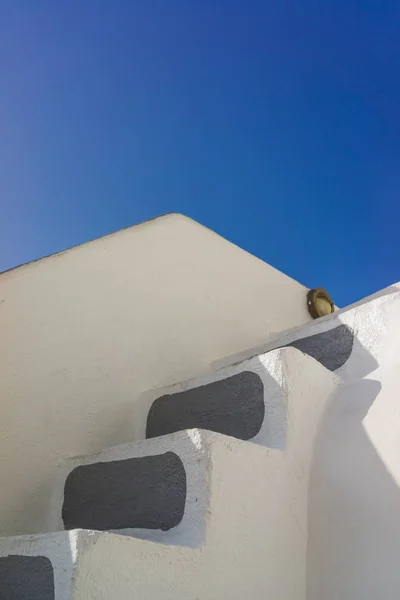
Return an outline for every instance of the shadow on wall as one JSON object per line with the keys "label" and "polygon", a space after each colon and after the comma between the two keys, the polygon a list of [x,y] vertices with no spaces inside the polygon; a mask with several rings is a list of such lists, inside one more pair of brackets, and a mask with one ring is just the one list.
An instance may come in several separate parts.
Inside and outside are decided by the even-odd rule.
{"label": "shadow on wall", "polygon": [[376,451],[363,427],[363,420],[380,392],[382,383],[374,380],[363,380],[340,385],[324,417],[316,441],[314,467],[311,475],[309,505],[309,523],[308,572],[309,600],[334,600],[341,598],[348,600],[391,600],[397,596],[400,585],[399,557],[400,553],[400,489]]}
{"label": "shadow on wall", "polygon": [[286,392],[284,384],[273,377],[262,360],[258,356],[257,361],[257,370],[263,383],[263,387],[265,408],[265,414],[259,431],[255,437],[251,439],[252,442],[271,449],[285,451],[287,444],[287,408],[285,400],[285,396]]}

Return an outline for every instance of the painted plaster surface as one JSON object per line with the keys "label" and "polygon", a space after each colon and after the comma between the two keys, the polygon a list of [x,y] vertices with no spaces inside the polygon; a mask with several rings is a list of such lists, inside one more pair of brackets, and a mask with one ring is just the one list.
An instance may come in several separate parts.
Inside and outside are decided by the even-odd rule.
{"label": "painted plaster surface", "polygon": [[[164,545],[140,546],[134,538],[108,537],[102,539],[82,555],[77,582],[82,587],[76,597],[90,597],[93,585],[102,599],[114,589],[115,597],[125,598],[125,585],[130,589],[134,584],[137,598],[165,597],[214,598],[229,593],[232,598],[241,598],[251,590],[253,598],[276,597],[287,599],[306,599],[307,545],[307,510],[309,479],[316,432],[324,403],[321,398],[331,395],[336,388],[337,378],[314,360],[290,347],[270,354],[275,357],[276,368],[289,374],[284,380],[291,392],[280,396],[286,425],[279,450],[262,446],[212,432],[191,430],[112,449],[101,454],[75,460],[91,463],[131,454],[137,449],[155,451],[160,443],[171,446],[185,465],[188,483],[188,499],[191,493],[191,482],[203,481],[204,493],[198,488],[185,508],[186,518],[173,531],[161,532],[165,537],[158,538]],[[189,448],[187,439],[198,452],[196,460],[189,462],[184,459]],[[205,518],[202,536],[191,542],[197,533],[194,524],[200,521],[200,514]],[[307,387],[301,385],[307,372],[312,383]],[[189,518],[193,507],[200,511],[194,519]],[[113,568],[99,567],[111,561]]]}
{"label": "painted plaster surface", "polygon": [[[389,358],[388,354],[382,354],[382,348],[393,343],[394,333],[397,329],[400,294],[400,283],[391,286],[355,304],[337,311],[331,315],[320,318],[306,325],[294,328],[277,335],[275,339],[232,355],[220,361],[215,361],[214,368],[218,370],[233,363],[237,363],[254,356],[262,354],[274,349],[289,345],[298,346],[302,351],[307,352],[307,348],[301,346],[306,345],[313,356],[328,368],[332,368],[344,379],[358,377],[362,378],[377,369],[381,361]],[[330,362],[334,359],[331,349],[336,347],[342,355],[340,367]],[[333,337],[324,339],[330,342],[326,348],[322,342],[324,338],[314,338],[314,336],[329,333]],[[315,349],[310,348],[309,338],[313,338],[318,342]],[[342,335],[344,328],[340,329],[343,324],[347,330],[346,336]],[[332,331],[339,327],[340,339],[337,333]],[[351,346],[351,352],[348,357],[348,351]],[[353,338],[353,343],[351,344],[351,333]],[[315,341],[311,339],[313,347]],[[341,346],[337,346],[339,339]]]}
{"label": "painted plaster surface", "polygon": [[372,298],[369,303],[342,314],[339,319],[351,322],[355,332],[355,350],[347,362],[341,369],[343,380],[327,409],[317,439],[310,491],[309,566],[309,600],[345,598],[351,600],[389,600],[398,596],[400,587],[400,574],[397,557],[400,553],[400,420],[399,402],[400,374],[400,307],[398,286],[394,286],[382,295]]}
{"label": "painted plaster surface", "polygon": [[265,411],[263,383],[259,375],[251,371],[243,371],[235,375],[201,386],[173,394],[163,396],[155,400],[150,409],[147,419],[146,437],[150,438],[181,430],[195,428],[204,428],[245,440],[251,439],[260,431],[264,418]]}
{"label": "painted plaster surface", "polygon": [[[120,533],[166,543],[194,546],[202,544],[204,540],[210,493],[209,477],[210,459],[208,432],[201,433],[193,430],[111,448],[87,456],[70,459],[58,469],[57,475],[53,482],[54,492],[46,526],[46,530],[56,530],[75,525],[66,519],[68,505],[72,507],[74,516],[78,512],[80,526],[87,528],[96,521],[96,528],[103,529],[107,526],[110,530],[124,529]],[[96,480],[83,481],[71,490],[68,482],[77,472],[83,474],[84,470],[95,468]],[[110,469],[112,474],[111,480],[106,474]],[[129,467],[132,463],[136,475]],[[124,464],[129,466],[121,469]]]}
{"label": "painted plaster surface", "polygon": [[[308,600],[345,598],[351,600],[391,599],[397,595],[400,588],[400,572],[396,561],[400,551],[400,495],[400,446],[399,442],[400,418],[398,399],[400,364],[400,290],[396,284],[361,303],[283,335],[274,345],[293,346],[315,358],[319,363],[337,374],[341,382],[333,395],[319,393],[321,421],[315,441],[314,459],[311,471],[308,517]],[[268,360],[277,350],[267,352],[274,344],[262,347],[265,353],[232,367],[226,367],[211,375],[209,381],[225,376],[235,368],[247,369],[258,360],[268,366]],[[280,429],[277,423],[283,422],[273,404],[268,405],[268,385],[263,384],[266,390],[265,422],[275,423],[273,429],[285,432],[285,425]],[[273,443],[264,423],[261,436],[253,439],[271,447]],[[191,388],[205,381],[200,379],[175,386],[174,390]],[[282,380],[282,370],[267,367],[269,374],[273,373],[275,380]],[[287,379],[283,387],[295,390],[296,386]],[[297,367],[290,365],[288,373],[293,374]],[[313,381],[311,374],[307,373],[304,378]]]}
{"label": "painted plaster surface", "polygon": [[[286,333],[273,343],[262,346],[262,350],[281,345],[294,344],[305,352],[309,351],[311,338],[313,353],[321,363],[334,368],[341,381],[335,393],[326,404],[316,441],[309,496],[308,577],[308,600],[345,598],[349,600],[389,600],[397,596],[400,588],[400,573],[397,562],[400,551],[400,459],[400,416],[398,400],[400,361],[400,286],[396,284],[355,305],[339,311],[333,315]],[[354,334],[350,355],[345,348],[350,336],[340,343],[340,362],[331,364],[331,344],[320,344],[327,334],[331,340],[340,340],[337,334],[344,326]]]}
{"label": "painted plaster surface", "polygon": [[90,537],[90,533],[83,536],[75,531],[15,537],[0,538],[0,599],[5,600],[56,600],[70,600],[72,579],[78,552],[78,538],[80,537],[82,547]]}
{"label": "painted plaster surface", "polygon": [[[331,391],[331,373],[320,366],[314,379],[304,375],[305,364],[311,367],[317,362],[292,347],[280,348],[210,373],[207,375],[158,390],[151,390],[143,394],[135,401],[135,406],[142,405],[143,414],[147,414],[147,432],[150,420],[153,427],[158,427],[161,432],[165,422],[163,418],[168,418],[168,426],[179,428],[181,423],[186,421],[195,424],[199,414],[201,423],[205,425],[204,414],[209,416],[210,429],[214,427],[213,414],[224,413],[226,422],[235,424],[237,429],[229,434],[241,438],[244,431],[255,434],[248,441],[268,447],[284,450],[286,444],[287,430],[287,406],[295,398],[307,396],[327,398]],[[146,434],[146,420],[141,421],[132,416],[132,438],[143,439]],[[237,400],[230,405],[226,396],[226,381],[231,386],[232,396]],[[239,410],[238,391],[246,397],[246,406]],[[157,422],[159,401],[163,405],[159,423]],[[171,400],[171,415],[166,417]],[[189,398],[190,411],[185,403]],[[239,428],[237,424],[239,419],[243,419]],[[251,385],[245,386],[247,381],[251,381]],[[262,395],[263,407],[261,403],[260,392]]]}
{"label": "painted plaster surface", "polygon": [[328,369],[332,371],[336,371],[346,363],[350,356],[353,348],[354,334],[349,326],[342,324],[332,329],[296,340],[290,343],[289,345],[307,354],[315,359]]}
{"label": "painted plaster surface", "polygon": [[[160,533],[167,537],[146,541],[110,533],[68,532],[57,534],[56,544],[52,533],[42,538],[52,545],[46,550],[30,537],[30,551],[49,557],[53,564],[56,588],[62,590],[55,600],[65,600],[65,590],[72,585],[71,598],[88,600],[125,599],[152,600],[156,597],[211,600],[228,595],[234,600],[241,599],[250,593],[255,600],[271,597],[286,600],[306,600],[306,588],[308,475],[312,459],[312,451],[320,413],[320,395],[300,386],[291,385],[295,392],[282,397],[287,424],[282,450],[273,449],[208,431],[191,430],[110,449],[98,454],[71,460],[65,468],[67,474],[78,465],[120,460],[125,456],[159,454],[161,448],[170,447],[181,459],[187,474],[187,500],[183,521],[170,531]],[[275,356],[285,361],[284,370],[291,364],[291,384],[303,381],[305,372],[311,373],[315,385],[329,395],[336,388],[337,378],[311,358],[292,348],[276,351]],[[56,564],[63,552],[62,543],[70,539],[65,535],[74,536],[69,556],[63,556],[63,563],[72,565],[68,585],[59,583],[60,572]],[[7,541],[9,553],[15,553],[16,546],[24,553],[28,544],[11,539]],[[204,523],[201,539],[192,540],[202,519]],[[174,543],[172,536],[174,529],[180,532]],[[61,501],[53,504],[60,510]]]}
{"label": "painted plaster surface", "polygon": [[159,529],[166,531],[179,524],[183,517],[186,498],[186,474],[182,462],[174,452],[169,451],[163,454],[137,458],[128,458],[124,460],[94,463],[77,467],[70,472],[65,482],[62,515],[65,529],[81,528],[103,530],[113,530],[133,528]]}
{"label": "painted plaster surface", "polygon": [[47,557],[41,556],[34,556],[11,555],[4,557],[0,557],[0,598],[3,600],[14,600],[18,598],[20,600],[55,600],[54,579],[54,575],[51,562]]}
{"label": "painted plaster surface", "polygon": [[[306,288],[193,221],[179,215],[169,215],[10,271],[0,275],[0,392],[1,400],[0,471],[0,531],[2,535],[43,531],[54,471],[64,459],[132,441],[131,417],[135,400],[145,390],[167,386],[209,372],[213,362],[264,342],[280,331],[310,321],[306,306]],[[142,424],[147,416],[138,404],[134,417]]]}

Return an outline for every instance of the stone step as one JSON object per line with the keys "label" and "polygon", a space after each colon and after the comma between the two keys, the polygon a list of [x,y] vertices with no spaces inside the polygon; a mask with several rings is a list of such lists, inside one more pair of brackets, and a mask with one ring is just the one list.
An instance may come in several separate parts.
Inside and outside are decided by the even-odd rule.
{"label": "stone step", "polygon": [[290,395],[294,402],[302,402],[302,396],[309,395],[323,399],[331,393],[332,374],[312,359],[297,349],[289,347],[274,350],[251,358],[187,382],[182,382],[164,389],[152,390],[142,395],[135,403],[135,410],[133,426],[133,439],[153,438],[186,429],[197,428],[206,429],[272,448],[283,449],[285,445],[286,431],[286,412]]}
{"label": "stone step", "polygon": [[[308,517],[308,488],[315,441],[321,415],[337,384],[337,378],[314,360],[291,348],[279,351],[292,367],[283,381],[290,386],[279,398],[281,403],[279,448],[268,448],[211,431],[187,430],[113,448],[90,456],[71,459],[60,470],[49,528],[75,528],[108,529],[129,539],[140,537],[167,546],[184,547],[198,551],[196,561],[212,561],[228,574],[232,568],[252,573],[252,563],[271,574],[276,568],[282,576],[285,564],[290,577],[280,588],[263,580],[267,590],[275,589],[273,597],[292,597],[278,591],[287,588],[302,589],[305,575]],[[204,577],[211,575],[205,571]]]}
{"label": "stone step", "polygon": [[87,456],[70,459],[59,469],[55,491],[47,525],[49,531],[84,529],[107,531],[167,544],[195,547],[203,545],[212,528],[213,516],[220,505],[225,506],[229,501],[230,526],[245,525],[239,522],[246,503],[246,512],[252,505],[252,510],[260,513],[264,511],[265,499],[261,494],[248,500],[246,492],[241,486],[249,469],[254,486],[259,478],[256,473],[264,472],[265,478],[277,476],[276,468],[284,461],[282,452],[268,449],[210,431],[193,429],[117,447]]}
{"label": "stone step", "polygon": [[155,439],[118,446],[83,457],[72,458],[59,468],[48,526],[49,531],[78,528],[117,531],[124,534],[169,543],[177,543],[195,547],[203,542],[210,494],[209,474],[212,451],[215,441],[208,431],[188,430]]}
{"label": "stone step", "polygon": [[[268,425],[274,432],[275,448],[269,448],[214,432],[197,430],[183,431],[114,448],[92,455],[69,460],[60,470],[48,527],[73,528],[89,523],[91,529],[111,528],[112,532],[71,530],[59,533],[0,540],[0,597],[5,600],[68,600],[106,600],[197,599],[211,600],[222,597],[238,600],[249,595],[255,600],[271,597],[286,600],[306,600],[308,508],[308,488],[315,441],[322,412],[337,384],[337,378],[314,360],[291,347],[277,352],[284,359],[275,373],[279,391],[271,412],[267,405]],[[17,583],[19,596],[11,595]],[[152,538],[141,541],[138,536]]]}
{"label": "stone step", "polygon": [[[75,531],[0,539],[0,599],[5,600],[151,600],[158,598],[165,600],[213,600],[226,597],[236,600],[241,600],[251,591],[252,600],[264,600],[266,591],[271,590],[271,597],[287,600],[305,600],[303,590],[288,587],[287,582],[292,576],[284,578],[279,587],[279,575],[266,564],[263,569],[261,559],[243,554],[239,548],[227,548],[221,562],[222,548],[216,548],[213,552],[154,543],[105,532],[74,530]],[[241,564],[238,570],[238,559]]]}
{"label": "stone step", "polygon": [[389,356],[393,343],[393,339],[400,334],[400,328],[398,316],[400,309],[400,282],[376,293],[357,303],[341,309],[330,315],[280,334],[278,338],[261,346],[247,350],[237,355],[228,357],[216,365],[219,369],[224,368],[233,362],[237,362],[247,360],[254,356],[269,352],[279,347],[292,346],[307,354],[344,379],[353,379],[364,377],[375,370]]}
{"label": "stone step", "polygon": [[71,588],[79,544],[85,543],[81,532],[72,531],[47,534],[0,538],[0,599],[5,600],[69,600],[71,596]]}

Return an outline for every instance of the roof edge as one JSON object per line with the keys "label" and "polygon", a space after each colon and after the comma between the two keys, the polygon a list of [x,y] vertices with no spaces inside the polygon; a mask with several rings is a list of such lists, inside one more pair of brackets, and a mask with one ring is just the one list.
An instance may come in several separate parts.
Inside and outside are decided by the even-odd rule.
{"label": "roof edge", "polygon": [[74,245],[59,251],[54,252],[31,260],[20,264],[0,272],[0,277],[3,275],[24,267],[36,263],[43,261],[50,258],[63,255],[71,251],[86,245],[131,229],[145,225],[154,221],[172,217],[173,216],[178,216],[194,221],[191,218],[176,212],[171,212],[167,213],[163,213],[139,222],[105,234]]}
{"label": "roof edge", "polygon": [[139,222],[88,240],[64,249],[26,262],[15,266],[0,272],[0,277],[7,274],[30,265],[36,264],[51,258],[58,257],[68,253],[76,249],[87,245],[132,229],[146,226],[156,221],[167,220],[173,218],[183,219],[196,225],[206,230],[212,234],[222,239],[227,243],[233,246],[276,271],[295,282],[306,290],[310,289],[309,288],[289,275],[285,272],[278,269],[257,256],[251,253],[235,243],[205,225],[182,213],[171,211],[173,212],[163,213]]}

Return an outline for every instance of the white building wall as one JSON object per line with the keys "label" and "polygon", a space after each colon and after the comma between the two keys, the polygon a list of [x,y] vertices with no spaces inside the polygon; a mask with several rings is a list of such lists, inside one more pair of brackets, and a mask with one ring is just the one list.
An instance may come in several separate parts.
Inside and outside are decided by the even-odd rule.
{"label": "white building wall", "polygon": [[132,441],[132,403],[139,393],[154,387],[162,387],[206,373],[213,363],[267,341],[281,331],[310,321],[306,306],[306,288],[193,221],[174,213],[4,273],[0,277],[0,394],[1,398],[0,431],[0,533],[4,535],[42,531],[56,467],[66,458]]}

